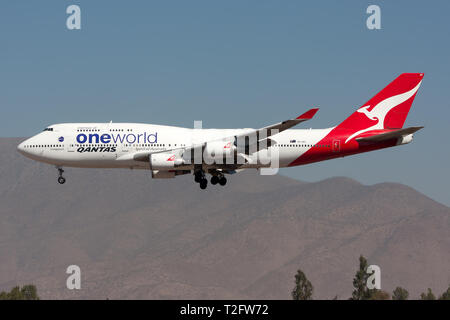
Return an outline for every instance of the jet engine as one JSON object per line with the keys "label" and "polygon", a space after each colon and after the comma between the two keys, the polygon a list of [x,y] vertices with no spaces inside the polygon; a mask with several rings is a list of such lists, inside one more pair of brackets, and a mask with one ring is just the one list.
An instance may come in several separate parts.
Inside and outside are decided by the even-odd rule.
{"label": "jet engine", "polygon": [[181,158],[171,153],[154,153],[149,156],[150,166],[152,170],[168,170],[184,164],[184,160]]}
{"label": "jet engine", "polygon": [[213,141],[207,143],[204,150],[204,156],[208,158],[214,159],[221,158],[226,158],[231,156],[234,155],[236,148],[232,141]]}

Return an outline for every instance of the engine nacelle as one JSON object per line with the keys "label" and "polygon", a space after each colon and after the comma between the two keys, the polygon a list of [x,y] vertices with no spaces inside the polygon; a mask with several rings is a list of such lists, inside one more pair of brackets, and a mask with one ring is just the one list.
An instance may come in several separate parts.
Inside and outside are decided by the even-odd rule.
{"label": "engine nacelle", "polygon": [[[264,139],[257,141],[257,134],[250,136],[245,136],[235,137],[231,140],[212,141],[207,143],[203,151],[203,159],[206,164],[220,163],[218,164],[228,163],[228,159],[233,159],[231,163],[236,163],[240,164],[246,163],[248,159],[245,155],[249,155],[262,150],[266,150],[273,145],[273,141],[269,138]],[[239,156],[240,160],[238,161]]]}
{"label": "engine nacelle", "polygon": [[171,153],[154,153],[156,154],[151,154],[149,157],[150,165],[152,170],[169,170],[184,164],[184,160]]}
{"label": "engine nacelle", "polygon": [[233,143],[233,141],[213,141],[207,143],[204,150],[204,157],[208,159],[221,159],[230,157],[234,155],[236,148]]}
{"label": "engine nacelle", "polygon": [[397,145],[401,145],[410,143],[413,139],[413,134],[408,134],[410,135],[401,136],[403,137],[398,138],[397,143]]}

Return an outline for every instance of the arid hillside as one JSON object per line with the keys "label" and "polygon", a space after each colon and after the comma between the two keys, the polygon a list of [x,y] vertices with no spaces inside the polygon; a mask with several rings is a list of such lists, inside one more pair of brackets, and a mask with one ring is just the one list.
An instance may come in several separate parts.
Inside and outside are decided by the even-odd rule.
{"label": "arid hillside", "polygon": [[[232,176],[225,187],[210,186],[204,191],[199,189],[190,175],[170,180],[152,180],[147,171],[115,170],[66,169],[66,185],[58,185],[56,168],[27,159],[14,150],[20,139],[4,138],[0,140],[0,290],[5,290],[17,284],[33,283],[37,285],[40,296],[45,299],[82,298],[107,299],[131,299],[260,298],[289,299],[296,270],[301,267],[315,287],[315,298],[331,299],[337,294],[342,300],[351,296],[352,278],[358,266],[358,258],[361,253],[368,258],[369,263],[379,265],[382,273],[382,289],[389,291],[399,285],[408,289],[413,299],[430,286],[437,294],[443,292],[450,282],[450,209],[405,185],[388,183],[366,186],[348,178],[337,177],[314,183],[306,183],[280,176],[260,176],[255,172],[245,172]],[[73,264],[80,266],[82,273],[82,289],[71,291],[66,288],[66,267]]]}

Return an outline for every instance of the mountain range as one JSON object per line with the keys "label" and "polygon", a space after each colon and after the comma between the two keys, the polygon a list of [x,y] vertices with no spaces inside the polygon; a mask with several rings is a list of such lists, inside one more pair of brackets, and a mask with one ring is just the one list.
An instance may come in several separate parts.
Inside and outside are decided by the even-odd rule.
{"label": "mountain range", "polygon": [[[411,298],[416,298],[429,287],[439,295],[450,285],[450,208],[433,200],[410,187],[395,183],[384,183],[367,186],[346,177],[334,177],[318,182],[308,183],[281,176],[261,176],[254,170],[230,176],[225,187],[211,185],[205,190],[201,190],[190,175],[164,180],[152,180],[149,172],[142,170],[107,170],[66,168],[67,183],[61,186],[57,182],[57,170],[53,167],[27,159],[15,150],[21,138],[0,138],[0,291],[28,283],[36,284],[41,299],[289,299],[297,269],[303,270],[314,287],[314,299],[348,299],[351,295],[353,277],[358,268],[358,258],[362,253],[370,263],[381,267],[381,289],[391,292],[398,285],[409,290]],[[66,289],[66,267],[77,264],[81,269],[81,290]]]}

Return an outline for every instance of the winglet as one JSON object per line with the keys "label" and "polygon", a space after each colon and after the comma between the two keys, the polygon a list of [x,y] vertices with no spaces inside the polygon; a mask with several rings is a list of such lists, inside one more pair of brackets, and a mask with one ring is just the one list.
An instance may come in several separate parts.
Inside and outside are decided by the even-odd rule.
{"label": "winglet", "polygon": [[305,120],[312,119],[316,113],[319,109],[320,108],[313,108],[309,110],[296,118],[297,119],[303,119]]}

